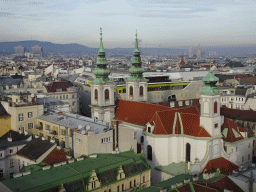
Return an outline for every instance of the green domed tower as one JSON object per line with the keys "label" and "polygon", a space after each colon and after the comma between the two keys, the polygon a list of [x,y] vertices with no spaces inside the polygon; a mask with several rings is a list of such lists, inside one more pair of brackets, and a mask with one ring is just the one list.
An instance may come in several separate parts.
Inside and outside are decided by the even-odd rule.
{"label": "green domed tower", "polygon": [[100,27],[100,45],[96,64],[97,66],[93,73],[95,75],[95,79],[92,81],[91,86],[91,114],[92,118],[96,119],[97,120],[102,120],[107,122],[111,122],[111,120],[114,115],[115,100],[114,99],[114,90],[115,86],[114,82],[109,79],[108,75],[110,74],[110,70],[107,67],[108,64],[106,60],[105,53],[103,46],[102,37],[102,30]]}
{"label": "green domed tower", "polygon": [[[215,138],[222,138],[221,131],[221,127],[223,123],[223,119],[220,114],[220,94],[216,85],[216,84],[219,80],[220,79],[213,75],[213,71],[210,69],[208,73],[202,80],[204,84],[200,93],[200,125],[204,127],[211,136]],[[216,144],[214,149],[211,150],[216,151],[216,152],[214,157],[219,155],[220,157],[220,152],[218,149],[218,144]],[[210,64],[211,66],[211,61]]]}
{"label": "green domed tower", "polygon": [[204,94],[219,94],[218,88],[217,88],[216,84],[219,80],[219,78],[213,75],[213,71],[210,69],[208,73],[202,80],[204,83],[204,85],[201,92],[199,93]]}
{"label": "green domed tower", "polygon": [[130,76],[130,77],[126,79],[126,100],[141,101],[147,101],[147,79],[143,77],[144,68],[140,66],[142,65],[140,53],[138,46],[137,32],[136,30],[135,39],[135,48],[133,52],[133,55],[131,63],[133,65],[129,68]]}
{"label": "green domed tower", "polygon": [[100,45],[98,53],[97,62],[95,63],[97,66],[97,67],[93,72],[93,73],[96,77],[93,82],[96,83],[102,83],[111,82],[111,81],[108,77],[109,73],[110,75],[110,71],[107,67],[108,64],[106,60],[105,53],[103,46],[102,37],[102,30],[100,27]]}

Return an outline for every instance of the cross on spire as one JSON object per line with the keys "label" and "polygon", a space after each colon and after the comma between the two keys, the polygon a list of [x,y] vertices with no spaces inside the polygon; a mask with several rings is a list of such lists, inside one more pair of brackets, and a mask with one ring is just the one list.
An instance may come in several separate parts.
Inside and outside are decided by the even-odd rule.
{"label": "cross on spire", "polygon": [[211,63],[212,65],[211,59],[210,57],[210,70],[211,68]]}
{"label": "cross on spire", "polygon": [[100,34],[102,40],[102,28],[100,26]]}
{"label": "cross on spire", "polygon": [[136,34],[135,35],[137,40],[137,29],[136,31]]}

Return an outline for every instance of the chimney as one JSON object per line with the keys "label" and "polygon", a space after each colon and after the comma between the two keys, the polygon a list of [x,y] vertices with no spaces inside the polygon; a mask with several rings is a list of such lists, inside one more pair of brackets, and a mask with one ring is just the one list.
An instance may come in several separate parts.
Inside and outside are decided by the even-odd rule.
{"label": "chimney", "polygon": [[62,115],[63,113],[62,112],[58,112],[58,117]]}
{"label": "chimney", "polygon": [[73,132],[77,132],[77,128],[72,129],[75,131]]}

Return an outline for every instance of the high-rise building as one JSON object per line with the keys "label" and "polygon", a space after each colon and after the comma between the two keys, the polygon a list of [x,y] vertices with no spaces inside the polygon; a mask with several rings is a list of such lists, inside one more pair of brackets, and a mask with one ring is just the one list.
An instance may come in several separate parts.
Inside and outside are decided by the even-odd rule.
{"label": "high-rise building", "polygon": [[201,59],[201,52],[200,47],[200,43],[199,43],[196,55],[197,57],[197,59]]}
{"label": "high-rise building", "polygon": [[189,58],[193,57],[193,49],[191,47],[189,50]]}
{"label": "high-rise building", "polygon": [[15,53],[17,56],[21,56],[24,55],[25,51],[25,48],[23,46],[19,45],[19,46],[13,48],[15,49]]}
{"label": "high-rise building", "polygon": [[33,57],[42,57],[43,53],[43,51],[42,47],[41,47],[37,45],[36,45],[32,47],[31,46]]}

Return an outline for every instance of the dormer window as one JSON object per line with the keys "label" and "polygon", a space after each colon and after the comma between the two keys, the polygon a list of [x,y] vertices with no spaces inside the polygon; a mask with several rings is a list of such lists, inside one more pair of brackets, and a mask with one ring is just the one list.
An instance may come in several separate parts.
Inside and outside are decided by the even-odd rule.
{"label": "dormer window", "polygon": [[148,132],[151,133],[151,127],[148,126]]}

